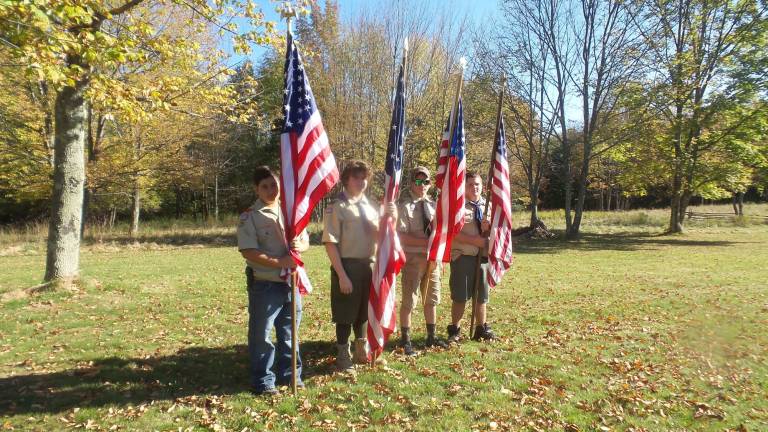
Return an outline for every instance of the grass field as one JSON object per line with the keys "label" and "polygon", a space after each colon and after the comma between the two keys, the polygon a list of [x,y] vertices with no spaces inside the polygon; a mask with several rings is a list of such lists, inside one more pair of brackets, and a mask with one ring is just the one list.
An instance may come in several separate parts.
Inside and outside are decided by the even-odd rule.
{"label": "grass field", "polygon": [[[74,428],[97,430],[534,430],[547,431],[768,430],[768,223],[750,219],[690,223],[684,235],[662,235],[668,213],[655,210],[588,214],[581,241],[531,240],[517,242],[515,265],[491,296],[489,319],[500,339],[492,344],[468,342],[447,351],[423,352],[414,359],[389,351],[387,368],[360,367],[354,377],[333,373],[333,326],[329,319],[328,263],[321,246],[313,246],[305,256],[316,291],[306,298],[302,335],[307,388],[296,398],[286,394],[268,400],[249,395],[245,342],[247,318],[243,263],[233,245],[231,227],[164,224],[147,227],[137,243],[118,232],[101,232],[87,237],[82,256],[82,283],[76,291],[47,292],[0,303],[0,430],[56,430]],[[0,232],[0,295],[38,284],[45,264],[43,229],[32,227]],[[445,295],[439,309],[439,330],[444,336],[450,300]],[[544,220],[557,230],[562,226],[560,213],[544,212]],[[744,207],[747,214],[768,214],[768,205]],[[415,318],[416,342],[423,341],[423,318]]]}

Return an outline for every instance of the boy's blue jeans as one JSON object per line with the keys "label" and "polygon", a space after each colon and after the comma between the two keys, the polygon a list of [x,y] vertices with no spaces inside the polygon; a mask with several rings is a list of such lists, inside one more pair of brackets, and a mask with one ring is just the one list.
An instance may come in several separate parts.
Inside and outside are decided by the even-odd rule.
{"label": "boy's blue jeans", "polygon": [[[290,288],[287,283],[258,280],[254,280],[252,272],[247,267],[246,271],[248,288],[249,308],[248,346],[250,358],[250,367],[253,389],[258,392],[273,388],[277,385],[289,385],[291,380],[291,318],[292,306],[291,302],[292,294]],[[297,330],[300,323],[302,312],[301,295],[297,299]],[[297,381],[301,382],[301,375],[302,365],[297,346]],[[274,326],[276,335],[276,343],[272,344],[271,331]]]}

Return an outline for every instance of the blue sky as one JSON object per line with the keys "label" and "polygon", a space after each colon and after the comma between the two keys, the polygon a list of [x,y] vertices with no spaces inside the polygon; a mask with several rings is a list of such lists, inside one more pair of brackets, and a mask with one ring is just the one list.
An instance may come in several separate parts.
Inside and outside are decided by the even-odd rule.
{"label": "blue sky", "polygon": [[[499,10],[499,0],[338,0],[340,14],[342,21],[347,22],[367,9],[377,8],[384,4],[390,4],[396,1],[427,3],[429,7],[434,9],[436,14],[446,8],[450,8],[458,15],[468,14],[471,20],[480,25],[485,25],[493,15],[497,14]],[[262,0],[261,4],[267,21],[278,21],[278,31],[285,31],[286,24],[275,10],[279,3]],[[579,101],[571,95],[566,100],[566,118],[569,124],[574,124],[581,121],[581,109]],[[224,36],[221,40],[220,47],[232,55],[227,63],[231,66],[236,65],[245,59],[241,56],[233,54],[231,48],[231,39]],[[269,48],[263,47],[253,47],[253,51],[248,57],[253,63],[258,64]],[[325,0],[318,0],[320,4],[324,6]],[[240,32],[248,29],[241,28]]]}
{"label": "blue sky", "polygon": [[[498,0],[416,0],[414,1],[428,2],[437,12],[437,8],[451,7],[461,14],[467,12],[472,19],[479,22],[498,11]],[[362,11],[368,8],[377,7],[383,3],[388,4],[387,0],[338,0],[340,13],[342,20],[347,21],[356,16]],[[278,29],[285,32],[285,23],[274,9],[279,3],[263,0],[261,4],[266,20],[279,22]],[[254,63],[258,63],[267,51],[266,47],[255,47],[249,57]],[[232,55],[231,39],[225,36],[221,41],[220,47]],[[233,55],[228,64],[234,64],[242,60],[242,56]],[[324,4],[324,0],[319,0],[320,5]],[[247,29],[241,28],[241,32]]]}

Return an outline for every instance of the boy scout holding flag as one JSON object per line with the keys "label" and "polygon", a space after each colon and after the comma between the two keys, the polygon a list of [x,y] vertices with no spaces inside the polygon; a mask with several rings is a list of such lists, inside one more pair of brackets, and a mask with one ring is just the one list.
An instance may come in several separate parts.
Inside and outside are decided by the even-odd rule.
{"label": "boy scout holding flag", "polygon": [[[460,338],[460,325],[467,301],[473,299],[474,309],[477,325],[472,336],[473,340],[493,340],[495,336],[486,321],[487,303],[489,299],[489,287],[487,279],[488,256],[488,236],[490,228],[490,223],[484,215],[485,201],[482,197],[483,182],[481,176],[475,172],[470,171],[466,172],[464,226],[456,236],[452,245],[450,266],[451,272],[449,282],[452,302],[451,315],[452,323],[448,327],[448,343],[457,343]],[[480,277],[478,284],[478,289],[475,293],[476,277]],[[477,259],[477,254],[481,252],[481,260]],[[476,268],[479,262],[480,269]]]}
{"label": "boy scout holding flag", "polygon": [[[282,268],[295,268],[297,264],[289,253],[284,236],[284,227],[279,204],[279,184],[276,176],[266,165],[254,169],[253,186],[257,201],[241,215],[237,231],[238,249],[247,262],[246,273],[249,305],[248,344],[253,392],[257,394],[277,394],[276,385],[288,385],[292,377],[291,347],[292,341],[292,290],[281,275]],[[309,248],[308,234],[304,231],[293,240],[292,248],[302,252]],[[301,296],[296,296],[297,318],[297,329],[301,318]],[[301,361],[297,353],[297,383],[301,388]],[[274,326],[277,340],[276,345],[272,343],[271,331]]]}
{"label": "boy scout holding flag", "polygon": [[[376,234],[378,230],[379,212],[369,201],[364,193],[367,188],[370,171],[368,165],[361,161],[350,161],[342,171],[341,180],[344,188],[335,202],[326,209],[324,217],[324,228],[322,240],[331,264],[331,300],[332,320],[336,325],[337,354],[336,365],[339,370],[346,371],[352,369],[353,363],[362,364],[368,363],[368,352],[366,336],[368,313],[368,303],[376,245]],[[397,219],[397,210],[395,204],[389,204],[385,209],[387,213]],[[350,353],[349,337],[354,330],[354,352]]]}
{"label": "boy scout holding flag", "polygon": [[426,251],[432,220],[435,214],[435,202],[428,197],[431,182],[429,170],[421,165],[412,170],[411,199],[401,204],[399,210],[398,231],[401,243],[406,254],[406,262],[402,270],[401,288],[402,292],[400,309],[401,337],[400,345],[406,355],[415,355],[410,336],[411,316],[420,296],[423,300],[423,308],[427,331],[427,338],[425,343],[426,347],[448,347],[445,343],[435,337],[436,317],[436,307],[440,300],[440,268],[436,266],[429,270]]}

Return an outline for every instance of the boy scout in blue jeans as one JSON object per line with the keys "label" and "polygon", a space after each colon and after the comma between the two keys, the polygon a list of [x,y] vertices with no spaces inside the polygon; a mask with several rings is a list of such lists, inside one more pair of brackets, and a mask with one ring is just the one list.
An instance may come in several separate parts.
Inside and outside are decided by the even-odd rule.
{"label": "boy scout in blue jeans", "polygon": [[[368,360],[366,333],[369,295],[376,245],[376,235],[378,230],[379,214],[377,208],[371,205],[364,193],[366,189],[370,172],[367,163],[360,161],[350,161],[341,172],[341,181],[344,189],[335,202],[326,209],[324,217],[324,230],[322,239],[331,264],[331,301],[332,319],[336,326],[336,336],[337,350],[336,367],[343,372],[351,369],[354,363],[365,364]],[[354,329],[354,354],[350,353],[349,337]],[[387,206],[387,212],[396,218],[397,212],[394,204]]]}
{"label": "boy scout in blue jeans", "polygon": [[401,339],[400,344],[405,355],[416,355],[410,337],[411,316],[419,297],[423,297],[423,310],[426,324],[427,334],[425,345],[429,347],[448,347],[445,343],[435,337],[436,315],[436,307],[440,300],[440,269],[437,265],[430,269],[427,259],[428,238],[430,233],[432,219],[435,215],[435,203],[428,196],[430,185],[430,173],[427,168],[420,166],[413,169],[410,189],[411,199],[401,204],[399,209],[398,230],[401,243],[406,254],[406,262],[401,271],[401,301],[399,314],[401,326]]}
{"label": "boy scout in blue jeans", "polygon": [[488,235],[490,228],[490,224],[483,214],[485,202],[482,198],[482,179],[476,172],[468,171],[466,175],[465,198],[466,198],[464,226],[454,239],[452,245],[449,283],[451,291],[452,306],[451,311],[452,324],[448,326],[448,343],[455,343],[459,341],[461,331],[460,324],[464,313],[466,302],[474,297],[475,278],[477,273],[477,257],[478,251],[482,251],[481,266],[479,274],[480,280],[475,307],[476,327],[471,339],[478,340],[491,340],[495,337],[486,321],[487,304],[489,299],[489,288],[486,276],[487,264]]}
{"label": "boy scout in blue jeans", "polygon": [[[291,380],[291,327],[292,293],[290,287],[280,275],[283,268],[296,268],[296,263],[288,253],[280,211],[278,182],[275,174],[266,165],[255,168],[252,184],[258,201],[241,215],[237,231],[238,248],[247,262],[246,272],[249,304],[248,344],[252,385],[252,391],[257,394],[277,394],[276,385],[288,385]],[[294,241],[293,247],[302,252],[308,248],[308,237],[305,230]],[[297,330],[301,317],[301,296],[295,299],[297,303]],[[301,387],[301,360],[297,353],[297,380]],[[275,326],[276,344],[271,341],[271,328]]]}

